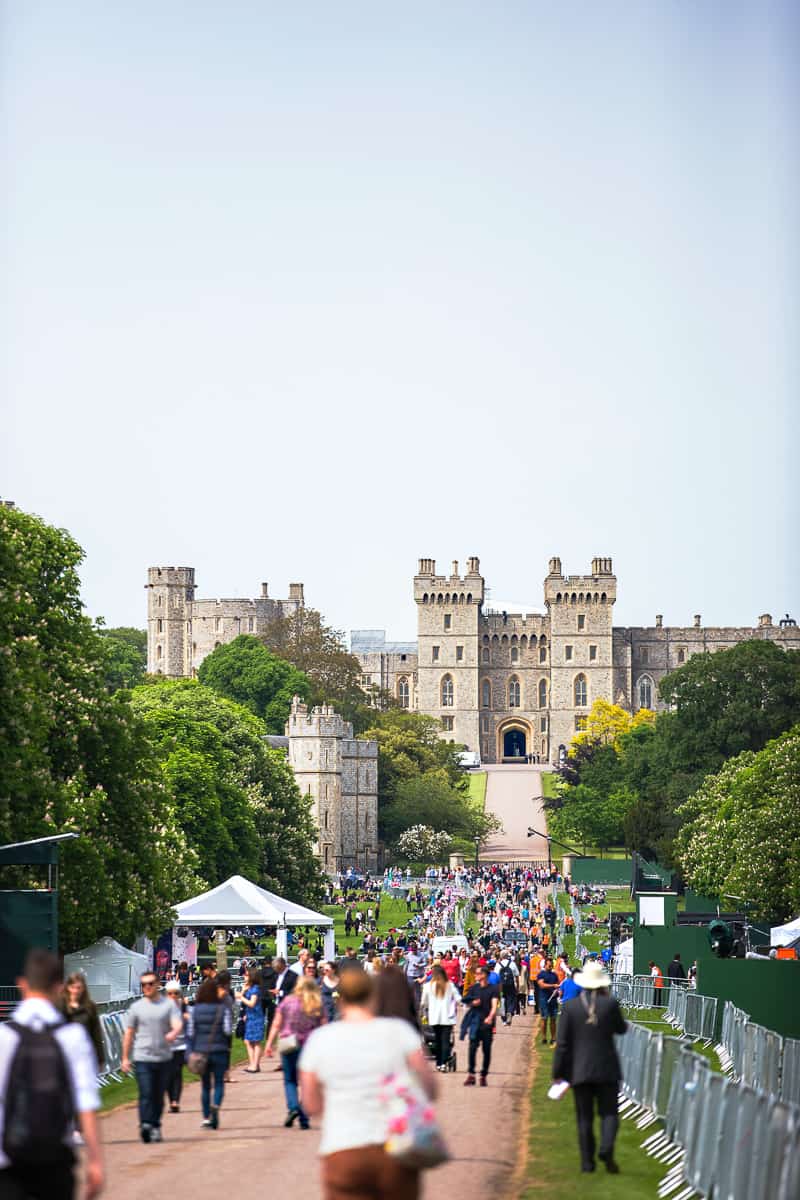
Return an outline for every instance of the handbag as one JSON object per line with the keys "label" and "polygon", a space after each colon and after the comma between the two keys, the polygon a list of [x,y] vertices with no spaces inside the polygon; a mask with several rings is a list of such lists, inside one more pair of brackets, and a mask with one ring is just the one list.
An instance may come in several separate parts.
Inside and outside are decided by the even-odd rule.
{"label": "handbag", "polygon": [[209,1037],[207,1050],[205,1053],[196,1051],[191,1051],[188,1056],[185,1064],[187,1068],[191,1073],[202,1076],[207,1069],[210,1050],[213,1043],[215,1034],[221,1018],[223,1005],[220,1001],[217,1006],[218,1010],[213,1021]]}
{"label": "handbag", "polygon": [[384,1080],[381,1091],[381,1097],[386,1117],[386,1135],[384,1148],[387,1154],[402,1165],[416,1170],[433,1168],[449,1160],[450,1156],[445,1144],[436,1116],[435,1109],[413,1077],[407,1073],[398,1073],[387,1076]]}
{"label": "handbag", "polygon": [[290,1033],[283,1035],[279,1035],[277,1039],[277,1047],[280,1054],[286,1054],[291,1053],[299,1049],[299,1042],[296,1033]]}

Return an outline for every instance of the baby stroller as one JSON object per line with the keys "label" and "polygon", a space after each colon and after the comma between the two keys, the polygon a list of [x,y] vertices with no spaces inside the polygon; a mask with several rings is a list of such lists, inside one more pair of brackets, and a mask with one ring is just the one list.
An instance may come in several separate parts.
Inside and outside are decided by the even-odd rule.
{"label": "baby stroller", "polygon": [[[445,1060],[445,1067],[448,1072],[456,1072],[457,1068],[457,1056],[455,1047],[454,1026],[447,1026],[448,1046],[447,1058]],[[423,1024],[422,1029],[424,1045],[429,1055],[433,1058],[435,1055],[435,1036],[432,1028],[427,1024]]]}

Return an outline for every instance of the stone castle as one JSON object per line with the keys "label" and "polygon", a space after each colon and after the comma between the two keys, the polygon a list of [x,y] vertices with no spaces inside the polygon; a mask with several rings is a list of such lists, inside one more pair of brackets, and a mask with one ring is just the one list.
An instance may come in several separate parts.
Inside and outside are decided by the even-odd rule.
{"label": "stone castle", "polygon": [[[695,654],[726,648],[748,639],[768,639],[787,649],[800,649],[800,629],[788,616],[775,625],[770,614],[761,615],[755,627],[706,627],[696,614],[690,627],[665,627],[661,615],[648,627],[614,627],[612,615],[618,589],[611,558],[595,557],[588,575],[563,575],[560,557],[552,557],[544,584],[544,613],[513,613],[490,608],[478,557],[470,557],[463,577],[454,561],[449,575],[437,575],[435,560],[422,558],[412,584],[418,619],[417,642],[387,643],[382,629],[353,631],[350,651],[360,660],[365,693],[388,692],[400,707],[436,717],[443,737],[478,753],[483,763],[556,762],[598,697],[618,704],[628,711],[663,708],[658,698],[658,681]],[[320,861],[329,872],[354,866],[373,870],[377,862],[377,743],[355,740],[351,726],[328,706],[311,710],[295,699],[283,738],[269,740],[284,747],[301,790],[312,798]],[[302,583],[290,584],[288,600],[270,599],[266,583],[257,599],[197,599],[194,568],[153,567],[148,570],[148,672],[169,677],[192,677],[207,654],[243,633],[259,634],[274,616],[292,614],[305,603]]]}
{"label": "stone castle", "polygon": [[582,724],[594,700],[602,698],[633,712],[643,708],[659,710],[658,681],[694,654],[717,650],[751,639],[768,639],[786,648],[800,649],[800,630],[788,616],[776,626],[770,614],[762,614],[756,627],[706,627],[696,614],[690,627],[665,627],[660,615],[650,627],[615,627],[612,621],[618,586],[610,558],[594,558],[588,575],[563,575],[560,557],[552,557],[544,584],[544,613],[493,611],[486,603],[486,589],[478,558],[471,557],[463,577],[454,561],[449,575],[437,575],[435,560],[422,558],[412,586],[418,614],[417,646],[384,643],[382,631],[355,631],[350,644],[363,666],[362,686],[387,689],[401,706],[437,717],[444,737],[478,752],[485,763],[515,762],[530,757],[534,762],[556,762]]}

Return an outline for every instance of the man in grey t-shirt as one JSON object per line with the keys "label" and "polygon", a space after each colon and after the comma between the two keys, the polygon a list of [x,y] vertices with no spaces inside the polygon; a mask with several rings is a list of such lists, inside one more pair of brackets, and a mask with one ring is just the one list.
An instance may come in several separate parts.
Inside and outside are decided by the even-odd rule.
{"label": "man in grey t-shirt", "polygon": [[121,1069],[127,1073],[131,1068],[131,1051],[139,1093],[140,1135],[144,1143],[162,1142],[161,1123],[165,1094],[172,1066],[172,1044],[182,1030],[182,1020],[177,1006],[167,998],[160,996],[158,980],[154,973],[148,972],[141,976],[142,998],[134,1002],[127,1012],[127,1025],[124,1036]]}

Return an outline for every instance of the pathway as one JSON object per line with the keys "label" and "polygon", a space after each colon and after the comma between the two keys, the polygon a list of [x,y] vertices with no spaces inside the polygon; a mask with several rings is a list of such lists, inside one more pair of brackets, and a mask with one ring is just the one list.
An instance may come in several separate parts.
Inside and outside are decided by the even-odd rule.
{"label": "pathway", "polygon": [[[181,1114],[164,1116],[164,1144],[145,1146],[139,1141],[136,1109],[132,1106],[116,1110],[101,1121],[107,1168],[107,1196],[112,1200],[140,1200],[147,1196],[168,1195],[176,1192],[176,1181],[204,1181],[211,1188],[248,1186],[246,1180],[257,1180],[273,1194],[302,1195],[305,1200],[320,1200],[317,1156],[319,1132],[283,1129],[285,1107],[281,1074],[273,1072],[271,1059],[258,1077],[235,1070],[236,1083],[227,1087],[218,1133],[200,1128],[199,1083],[185,1087]],[[499,1026],[494,1045],[493,1060],[488,1089],[464,1088],[467,1043],[458,1043],[458,1073],[436,1076],[440,1084],[439,1112],[453,1161],[427,1174],[423,1196],[487,1194],[501,1200],[515,1166],[519,1136],[518,1122],[527,1085],[533,1017],[518,1017],[509,1029]]]}
{"label": "pathway", "polygon": [[538,836],[527,838],[528,827],[544,832],[546,828],[542,799],[541,768],[533,766],[492,765],[486,767],[487,781],[485,809],[499,817],[503,823],[503,832],[489,840],[480,855],[481,860],[490,862],[548,860],[548,851],[546,838]]}

